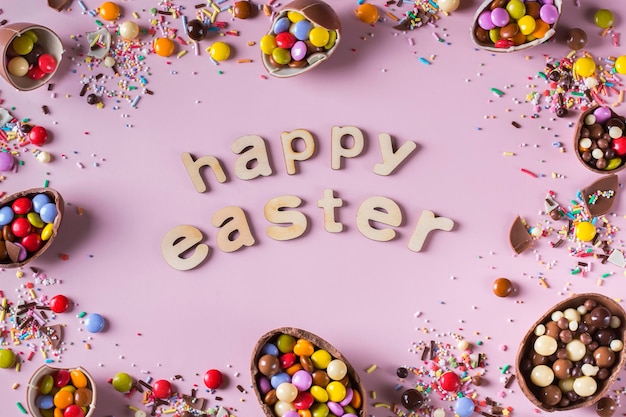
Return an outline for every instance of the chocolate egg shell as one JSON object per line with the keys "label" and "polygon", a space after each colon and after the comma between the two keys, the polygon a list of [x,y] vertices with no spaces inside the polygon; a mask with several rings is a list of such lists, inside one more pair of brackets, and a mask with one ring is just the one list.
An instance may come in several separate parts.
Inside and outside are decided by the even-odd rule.
{"label": "chocolate egg shell", "polygon": [[313,54],[307,56],[308,65],[301,67],[279,66],[272,64],[269,55],[261,53],[263,64],[268,73],[276,77],[283,78],[292,77],[311,70],[327,60],[335,51],[341,39],[341,24],[338,16],[331,6],[321,0],[295,0],[281,8],[279,12],[274,16],[268,34],[272,34],[272,28],[275,22],[281,18],[286,16],[288,12],[293,11],[300,13],[313,24],[334,32],[335,30],[336,36],[335,44],[326,51]]}
{"label": "chocolate egg shell", "polygon": [[16,199],[23,197],[31,198],[38,194],[46,194],[55,205],[58,213],[53,223],[52,235],[41,247],[38,251],[27,255],[26,259],[19,261],[11,258],[11,251],[16,249],[15,245],[5,241],[6,248],[9,253],[10,259],[0,262],[0,267],[5,268],[15,268],[20,267],[34,260],[44,253],[50,246],[56,237],[63,217],[64,201],[60,193],[53,189],[49,188],[34,188],[12,194],[4,197],[0,202],[0,208],[11,205]]}
{"label": "chocolate egg shell", "polygon": [[525,395],[534,405],[546,411],[565,411],[589,406],[594,404],[603,397],[611,386],[617,379],[621,370],[626,362],[626,355],[623,349],[615,353],[613,364],[610,368],[606,368],[609,372],[608,379],[597,379],[597,390],[591,395],[579,400],[553,405],[545,403],[545,394],[540,387],[535,386],[531,381],[529,369],[524,367],[524,363],[533,350],[534,340],[537,338],[534,333],[537,326],[551,321],[552,313],[556,311],[564,311],[569,308],[577,308],[582,305],[588,300],[594,301],[597,305],[601,305],[610,311],[611,315],[618,317],[622,323],[615,331],[618,339],[624,341],[626,334],[626,314],[621,306],[611,298],[601,294],[593,293],[581,293],[573,296],[551,307],[532,325],[520,343],[515,364],[518,384]]}
{"label": "chocolate egg shell", "polygon": [[[621,161],[618,166],[612,169],[601,169],[596,165],[586,160],[587,156],[584,151],[579,148],[579,139],[588,137],[592,138],[594,143],[598,140],[598,137],[602,137],[607,130],[606,127],[607,123],[601,124],[597,123],[590,125],[585,125],[585,119],[588,115],[593,114],[595,110],[602,106],[593,106],[582,112],[579,118],[574,136],[574,147],[577,158],[587,169],[599,174],[608,174],[615,173],[623,169],[626,165],[626,156],[621,157]],[[611,118],[624,122],[625,118],[622,116],[615,113],[612,108],[607,107],[611,113]]]}
{"label": "chocolate egg shell", "polygon": [[[550,28],[543,37],[529,41],[519,45],[513,45],[506,47],[497,47],[488,39],[478,37],[483,33],[476,29],[481,27],[478,24],[479,15],[486,10],[490,10],[494,0],[485,0],[478,8],[473,17],[472,24],[470,28],[470,35],[475,45],[485,50],[492,52],[513,52],[528,49],[545,42],[555,35],[556,31],[556,25],[558,21],[550,25]],[[561,14],[563,0],[554,0],[553,4],[557,9],[559,17]]]}
{"label": "chocolate egg shell", "polygon": [[256,364],[263,355],[262,350],[267,343],[275,343],[278,337],[283,334],[292,336],[296,339],[305,339],[313,344],[315,350],[322,349],[326,350],[334,359],[338,359],[344,362],[347,368],[347,377],[350,382],[350,387],[359,393],[363,402],[358,412],[358,417],[365,417],[368,415],[367,408],[367,398],[365,389],[358,374],[348,360],[331,344],[317,335],[301,329],[292,327],[283,327],[269,331],[259,338],[253,349],[251,360],[251,374],[253,382],[253,389],[264,413],[268,417],[277,417],[272,407],[265,403],[264,397],[259,387],[259,380],[263,375]]}

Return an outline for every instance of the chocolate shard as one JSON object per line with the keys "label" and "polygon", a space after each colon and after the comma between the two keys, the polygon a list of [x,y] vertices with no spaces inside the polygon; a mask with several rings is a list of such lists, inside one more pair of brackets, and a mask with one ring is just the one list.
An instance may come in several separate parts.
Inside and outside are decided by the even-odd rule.
{"label": "chocolate shard", "polygon": [[581,191],[585,205],[591,216],[596,217],[608,213],[616,200],[619,186],[619,180],[617,174],[612,174],[603,177],[597,180],[590,185],[586,187]]}
{"label": "chocolate shard", "polygon": [[196,410],[204,410],[206,399],[187,395],[183,393],[183,399],[186,405]]}
{"label": "chocolate shard", "polygon": [[20,247],[15,244],[14,243],[9,241],[5,241],[6,248],[10,259],[14,263],[18,262],[19,255],[20,251]]}
{"label": "chocolate shard", "polygon": [[606,259],[606,261],[607,261],[615,265],[623,268],[626,267],[626,260],[623,253],[618,249],[613,249]]}
{"label": "chocolate shard", "polygon": [[45,325],[40,327],[40,332],[47,338],[51,345],[52,349],[57,350],[63,341],[63,326],[59,325],[45,326]]}
{"label": "chocolate shard", "polygon": [[71,1],[72,0],[48,0],[48,6],[54,9],[59,12],[66,8],[67,6]]}
{"label": "chocolate shard", "polygon": [[516,254],[520,254],[533,246],[533,240],[521,218],[517,216],[512,225],[510,231],[509,237],[511,246]]}

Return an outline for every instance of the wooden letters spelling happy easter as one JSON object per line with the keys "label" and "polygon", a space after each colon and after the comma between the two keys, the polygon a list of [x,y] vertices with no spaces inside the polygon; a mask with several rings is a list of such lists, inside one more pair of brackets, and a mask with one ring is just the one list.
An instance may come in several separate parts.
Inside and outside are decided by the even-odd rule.
{"label": "wooden letters spelling happy easter", "polygon": [[[393,240],[396,236],[395,228],[402,224],[402,212],[399,205],[391,199],[383,196],[374,196],[366,199],[358,207],[356,214],[356,228],[364,236],[375,241],[385,242]],[[203,233],[193,225],[179,225],[168,231],[162,239],[161,249],[166,262],[176,270],[190,270],[201,264],[209,255],[211,247],[203,242]],[[279,241],[292,240],[303,236],[308,229],[308,217],[298,209],[302,204],[302,199],[294,195],[284,195],[272,198],[265,204],[263,212],[266,220],[271,224],[266,230],[267,237]],[[253,246],[256,240],[247,215],[241,207],[227,206],[215,212],[211,219],[211,225],[218,229],[215,240],[217,247],[224,252],[234,252],[244,247]],[[247,180],[271,176],[274,172],[264,139],[257,135],[248,135],[237,138],[231,145],[231,149],[238,157],[234,164],[234,174],[238,179]],[[298,165],[314,157],[317,143],[315,138],[308,130],[298,129],[288,132],[282,132],[280,136],[286,171],[289,175],[298,175]],[[222,184],[227,181],[227,173],[217,157],[209,155],[195,159],[190,153],[184,152],[180,158],[198,194],[209,191],[208,178]],[[365,150],[365,138],[361,130],[352,126],[341,127],[335,126],[331,128],[331,169],[342,170],[342,159],[358,157]],[[396,149],[389,134],[380,133],[378,139],[382,162],[374,165],[373,172],[381,176],[389,176],[415,152],[417,146],[414,141],[406,141]],[[423,210],[408,242],[408,249],[414,252],[420,252],[429,233],[434,230],[451,231],[455,223],[449,218],[435,216],[430,210]],[[321,208],[324,228],[327,233],[339,233],[343,231],[343,224],[337,221],[336,211],[343,206],[343,200],[337,197],[334,190],[328,188],[321,191],[321,197],[317,202],[317,207]],[[351,146],[347,146],[344,137],[352,137]]]}

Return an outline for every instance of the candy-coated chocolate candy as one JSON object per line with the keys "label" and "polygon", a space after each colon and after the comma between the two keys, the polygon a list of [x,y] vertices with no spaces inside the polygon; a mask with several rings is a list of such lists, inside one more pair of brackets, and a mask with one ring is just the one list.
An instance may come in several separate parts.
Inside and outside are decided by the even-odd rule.
{"label": "candy-coated chocolate candy", "polygon": [[379,18],[379,13],[377,8],[375,5],[368,3],[363,3],[354,11],[358,19],[364,23],[369,24],[374,24]]}
{"label": "candy-coated chocolate candy", "polygon": [[21,217],[14,220],[11,225],[11,230],[14,235],[19,238],[22,238],[30,234],[33,229],[31,225],[25,217]]}
{"label": "candy-coated chocolate candy", "polygon": [[298,40],[304,41],[309,38],[309,34],[313,27],[312,23],[307,20],[301,20],[291,26],[290,31]]}
{"label": "candy-coated chocolate candy", "polygon": [[612,417],[617,409],[617,405],[614,399],[610,397],[603,397],[597,402],[595,406],[597,415],[600,417]]}
{"label": "candy-coated chocolate candy", "polygon": [[499,40],[495,41],[494,45],[496,48],[500,48],[504,49],[509,48],[514,45],[514,42],[512,40],[506,39],[497,39]]}
{"label": "candy-coated chocolate candy", "polygon": [[152,386],[153,388],[153,393],[156,398],[164,399],[170,397],[172,394],[172,387],[171,383],[167,380],[162,379],[154,382]]}
{"label": "candy-coated chocolate candy", "polygon": [[587,43],[587,39],[588,41],[587,35],[585,31],[579,28],[572,28],[568,33],[567,41],[566,42],[568,47],[573,50],[579,50],[583,48]]}
{"label": "candy-coated chocolate candy", "polygon": [[304,370],[299,370],[292,375],[291,383],[301,392],[308,390],[312,386],[313,379],[310,373]]}
{"label": "candy-coated chocolate candy", "polygon": [[280,364],[279,360],[276,356],[269,354],[265,354],[259,358],[257,365],[260,372],[264,375],[270,377],[276,374],[280,369]]}
{"label": "candy-coated chocolate candy", "polygon": [[496,26],[493,22],[491,18],[491,11],[489,10],[485,10],[479,14],[477,21],[478,25],[483,29],[487,31],[489,31],[495,28],[496,28]]}
{"label": "candy-coated chocolate candy", "polygon": [[7,66],[7,71],[12,75],[18,77],[22,77],[28,74],[29,67],[29,63],[24,57],[20,56],[15,56],[8,61]]}
{"label": "candy-coated chocolate candy", "polygon": [[292,352],[287,352],[280,356],[279,360],[280,362],[280,366],[283,370],[290,367],[295,363],[297,359],[296,355]]}
{"label": "candy-coated chocolate candy", "polygon": [[313,383],[314,385],[318,385],[322,387],[326,387],[331,380],[327,373],[325,371],[321,370],[316,370],[316,371],[312,373]]}
{"label": "candy-coated chocolate candy", "polygon": [[[489,31],[489,38],[494,44],[500,40],[500,30],[499,28],[495,28],[490,30]],[[506,40],[508,43],[510,43],[510,41]]]}
{"label": "candy-coated chocolate candy", "polygon": [[162,57],[169,57],[174,53],[175,49],[175,45],[174,41],[168,38],[156,38],[153,43],[153,48],[156,54]]}
{"label": "candy-coated chocolate candy", "polygon": [[137,23],[133,21],[125,21],[119,25],[119,32],[121,37],[127,40],[132,40],[138,37],[140,29]]}
{"label": "candy-coated chocolate candy", "polygon": [[50,394],[54,386],[54,379],[52,375],[48,374],[41,378],[41,379],[38,386],[40,393],[45,395]]}
{"label": "candy-coated chocolate candy", "polygon": [[69,405],[63,412],[63,417],[84,417],[85,415],[85,411],[78,405],[73,404],[75,405]]}
{"label": "candy-coated chocolate candy", "polygon": [[296,344],[294,345],[293,350],[294,354],[295,354],[299,356],[311,356],[314,352],[315,351],[314,346],[310,341],[301,338],[297,340]]}
{"label": "candy-coated chocolate candy", "polygon": [[8,171],[12,169],[14,165],[14,159],[12,155],[6,152],[0,152],[0,171]]}
{"label": "candy-coated chocolate candy", "polygon": [[96,333],[100,332],[104,329],[105,325],[105,320],[100,314],[94,313],[89,313],[85,318],[85,326],[86,330],[92,333]]}
{"label": "candy-coated chocolate candy", "polygon": [[596,67],[595,63],[593,59],[588,57],[580,57],[574,62],[573,71],[577,74],[583,77],[588,77],[594,74]]}
{"label": "candy-coated chocolate candy", "polygon": [[[5,206],[1,208],[0,209],[0,225],[9,225],[12,221],[14,218],[15,214],[11,207],[9,206]],[[6,238],[5,236],[5,240],[7,240]]]}
{"label": "candy-coated chocolate candy", "polygon": [[323,387],[317,385],[313,385],[310,389],[310,392],[316,401],[320,403],[324,403],[328,401],[329,398],[328,393]]}
{"label": "candy-coated chocolate candy", "polygon": [[113,21],[119,18],[120,14],[120,9],[118,5],[113,2],[105,2],[101,4],[98,11],[101,17],[106,20]]}
{"label": "candy-coated chocolate candy", "polygon": [[493,282],[492,289],[494,294],[499,297],[507,297],[512,294],[514,288],[512,283],[509,279],[505,278],[498,278]]}
{"label": "candy-coated chocolate candy", "polygon": [[309,392],[300,391],[296,397],[293,402],[294,407],[298,410],[306,410],[310,408],[314,403],[315,399],[311,393]]}
{"label": "candy-coated chocolate candy", "polygon": [[46,194],[41,193],[36,195],[32,198],[33,208],[36,213],[40,213],[41,209],[44,205],[52,202],[51,198]]}
{"label": "candy-coated chocolate candy", "polygon": [[57,216],[58,212],[56,205],[53,203],[48,203],[44,205],[43,205],[39,213],[42,220],[47,223],[53,223],[55,220]]}
{"label": "candy-coated chocolate candy", "polygon": [[495,26],[500,28],[505,26],[509,23],[510,19],[509,13],[503,8],[499,7],[492,10],[490,15],[492,22]]}
{"label": "candy-coated chocolate candy", "polygon": [[311,356],[300,356],[299,359],[300,364],[302,365],[303,369],[310,373],[312,373],[315,371],[315,367],[310,357]]}
{"label": "candy-coated chocolate candy", "polygon": [[332,357],[329,352],[323,349],[320,349],[316,351],[311,355],[311,359],[315,367],[319,369],[326,369],[328,365],[331,361]]}
{"label": "candy-coated chocolate candy", "polygon": [[62,409],[66,408],[74,403],[74,398],[73,393],[68,390],[59,390],[54,396],[54,403],[55,407]]}
{"label": "candy-coated chocolate candy", "polygon": [[201,21],[197,19],[192,19],[187,22],[186,32],[190,39],[195,41],[199,41],[205,38],[206,34],[206,28],[205,24]]}
{"label": "candy-coated chocolate candy", "polygon": [[37,252],[43,246],[43,242],[40,236],[36,233],[31,233],[26,236],[22,238],[21,243],[27,251],[27,252],[32,253]]}
{"label": "candy-coated chocolate candy", "polygon": [[500,29],[500,37],[506,39],[514,37],[519,31],[519,27],[516,22],[512,22],[505,26]]}
{"label": "candy-coated chocolate candy", "polygon": [[525,35],[529,35],[532,34],[536,27],[536,23],[535,19],[528,15],[526,15],[521,18],[517,22],[521,33]]}
{"label": "candy-coated chocolate candy", "polygon": [[30,224],[35,228],[42,228],[46,225],[45,224],[41,219],[39,215],[35,212],[31,212],[27,213],[26,217]]}
{"label": "candy-coated chocolate candy", "polygon": [[292,33],[288,32],[283,32],[278,34],[277,34],[275,39],[276,41],[276,45],[280,48],[286,49],[290,49],[295,43],[297,39],[295,37]]}
{"label": "candy-coated chocolate candy", "polygon": [[14,213],[19,215],[28,213],[32,208],[33,206],[32,201],[30,198],[24,197],[19,197],[21,198],[17,198],[12,204],[11,207]]}
{"label": "candy-coated chocolate candy", "polygon": [[281,17],[275,21],[273,25],[272,30],[275,34],[283,33],[288,31],[291,25],[291,23],[288,18],[289,17]]}
{"label": "candy-coated chocolate candy", "polygon": [[575,229],[575,234],[578,239],[582,241],[587,242],[592,241],[596,234],[596,228],[592,223],[585,221],[581,221],[576,224]]}
{"label": "candy-coated chocolate candy", "polygon": [[298,371],[303,369],[302,365],[300,363],[296,363],[291,366],[285,369],[285,373],[286,373],[290,376],[292,376]]}
{"label": "candy-coated chocolate candy", "polygon": [[228,59],[230,56],[231,50],[228,44],[224,42],[219,41],[212,44],[209,50],[211,57],[216,61],[222,61]]}
{"label": "candy-coated chocolate candy", "polygon": [[289,382],[291,381],[291,377],[285,372],[279,372],[271,377],[270,380],[272,387],[276,389],[279,385],[285,382]]}
{"label": "candy-coated chocolate candy", "polygon": [[512,19],[517,20],[524,16],[526,13],[526,8],[525,3],[519,0],[510,0],[505,7],[507,11]]}
{"label": "candy-coated chocolate candy", "polygon": [[33,80],[39,80],[45,77],[47,74],[41,70],[38,66],[32,66],[29,70],[27,74],[27,77]]}
{"label": "candy-coated chocolate candy", "polygon": [[438,0],[437,5],[438,3],[439,9],[440,9],[444,12],[449,13],[453,12],[457,10],[460,4],[460,0]]}
{"label": "candy-coated chocolate candy", "polygon": [[475,405],[472,399],[468,397],[460,397],[455,401],[454,408],[455,413],[460,417],[469,417],[473,414],[475,409]]}
{"label": "candy-coated chocolate candy", "polygon": [[550,24],[540,19],[537,19],[535,29],[531,34],[534,38],[543,38],[547,33],[550,29]]}
{"label": "candy-coated chocolate candy", "polygon": [[72,385],[78,389],[79,388],[83,388],[87,386],[88,385],[88,381],[86,376],[81,370],[77,369],[74,369],[70,371],[70,377]]}
{"label": "candy-coated chocolate candy", "polygon": [[419,410],[424,403],[424,398],[422,394],[417,390],[412,388],[404,391],[401,396],[401,403],[407,410],[411,411],[415,411]]}
{"label": "candy-coated chocolate candy", "polygon": [[0,368],[5,369],[12,367],[14,364],[16,359],[16,355],[15,354],[12,350],[8,349],[0,349]]}
{"label": "candy-coated chocolate candy", "polygon": [[205,372],[203,379],[206,386],[210,389],[219,389],[223,382],[223,376],[220,370],[214,369],[210,369]]}
{"label": "candy-coated chocolate candy", "polygon": [[51,395],[38,395],[35,399],[35,404],[39,409],[46,410],[52,409],[54,407],[54,403],[53,396]]}
{"label": "candy-coated chocolate candy", "polygon": [[611,146],[617,155],[622,156],[626,155],[626,137],[622,136],[623,137],[616,138],[613,140]]}
{"label": "candy-coated chocolate candy", "polygon": [[311,412],[313,417],[325,417],[329,416],[330,412],[327,405],[324,403],[315,403],[311,408]]}
{"label": "candy-coated chocolate candy", "polygon": [[269,56],[272,52],[277,46],[276,41],[276,37],[273,35],[265,35],[261,38],[260,43],[260,48],[263,53]]}
{"label": "candy-coated chocolate candy", "polygon": [[616,71],[620,74],[626,74],[626,55],[622,55],[617,58],[614,65]]}
{"label": "candy-coated chocolate candy", "polygon": [[291,54],[289,50],[277,47],[273,50],[271,55],[270,55],[276,63],[276,64],[283,65],[288,64],[291,60]]}
{"label": "candy-coated chocolate candy", "polygon": [[44,73],[49,74],[53,73],[57,67],[57,61],[54,56],[50,54],[44,53],[39,56],[38,61],[38,66]]}
{"label": "candy-coated chocolate candy", "polygon": [[295,23],[305,20],[307,18],[301,13],[297,11],[291,10],[287,12],[287,18],[288,18],[290,22]]}
{"label": "candy-coated chocolate candy", "polygon": [[278,417],[287,417],[289,412],[291,411],[295,412],[296,410],[292,403],[288,402],[281,401],[277,401],[274,405],[274,411],[277,416]]}
{"label": "candy-coated chocolate candy", "polygon": [[76,390],[74,394],[74,402],[77,406],[84,407],[90,406],[93,398],[93,393],[91,389],[86,387],[81,387]]}
{"label": "candy-coated chocolate candy", "polygon": [[597,387],[597,381],[593,377],[584,375],[579,377],[574,380],[573,389],[575,393],[583,397],[587,397],[592,395],[596,393]]}
{"label": "candy-coated chocolate candy", "polygon": [[49,240],[52,236],[54,231],[54,225],[51,223],[47,223],[44,227],[41,232],[41,236],[40,234],[42,240],[45,241]]}
{"label": "candy-coated chocolate candy", "polygon": [[345,395],[344,400],[341,401],[340,404],[341,405],[344,407],[348,406],[351,402],[354,396],[354,390],[351,388],[346,388],[346,397]]}
{"label": "candy-coated chocolate candy", "polygon": [[353,397],[350,403],[351,406],[357,409],[360,409],[362,405],[362,401],[363,401],[361,394],[357,390],[353,390]]}
{"label": "candy-coated chocolate candy", "polygon": [[113,377],[112,384],[113,387],[116,391],[124,393],[130,391],[133,385],[133,381],[132,377],[128,374],[124,372],[120,372]]}
{"label": "candy-coated chocolate candy", "polygon": [[341,382],[337,381],[332,381],[326,386],[326,390],[330,401],[339,402],[345,398],[346,394],[346,388]]}
{"label": "candy-coated chocolate candy", "polygon": [[459,389],[460,385],[460,379],[458,375],[452,371],[447,371],[441,375],[440,380],[439,378],[439,383],[442,389],[449,392],[455,392]]}
{"label": "candy-coated chocolate candy", "polygon": [[334,359],[328,364],[327,369],[327,373],[329,377],[333,380],[342,380],[347,374],[347,368],[346,363],[339,359]]}
{"label": "candy-coated chocolate candy", "polygon": [[530,375],[530,378],[533,384],[539,387],[545,387],[549,385],[553,382],[554,378],[554,372],[549,366],[541,364],[543,365],[538,365],[533,368]]}
{"label": "candy-coated chocolate candy", "polygon": [[605,29],[613,26],[614,22],[614,18],[613,14],[610,10],[606,9],[600,9],[595,12],[594,17],[594,22],[599,28]]}
{"label": "candy-coated chocolate candy", "polygon": [[294,385],[289,382],[282,382],[276,389],[276,395],[278,400],[288,402],[290,403],[294,401],[298,393],[298,389]]}
{"label": "candy-coated chocolate candy", "polygon": [[64,369],[60,369],[53,373],[54,383],[55,388],[60,388],[64,387],[68,385],[71,379],[69,371]]}
{"label": "candy-coated chocolate candy", "polygon": [[540,11],[540,19],[549,24],[555,24],[559,17],[559,13],[557,7],[553,4],[546,3],[541,6]]}
{"label": "candy-coated chocolate candy", "polygon": [[246,19],[251,16],[252,12],[252,8],[249,1],[243,0],[241,1],[236,1],[233,6],[233,13],[234,17],[241,19]]}
{"label": "candy-coated chocolate candy", "polygon": [[13,50],[19,55],[25,55],[31,52],[34,46],[34,41],[30,36],[26,35],[15,37],[11,44]]}

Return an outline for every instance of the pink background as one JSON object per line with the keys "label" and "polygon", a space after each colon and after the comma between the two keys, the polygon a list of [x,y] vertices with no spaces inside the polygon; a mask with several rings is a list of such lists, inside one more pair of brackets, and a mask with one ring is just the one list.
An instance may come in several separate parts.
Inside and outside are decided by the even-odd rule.
{"label": "pink background", "polygon": [[[479,398],[491,397],[514,409],[514,415],[530,415],[535,409],[515,385],[504,390],[500,368],[514,364],[518,343],[534,321],[547,309],[572,293],[597,292],[624,299],[623,269],[594,260],[587,278],[569,274],[579,259],[568,256],[567,245],[553,250],[554,235],[536,242],[534,251],[514,257],[508,241],[508,229],[518,213],[532,224],[543,221],[543,199],[550,189],[564,205],[598,177],[578,163],[571,145],[577,111],[560,120],[544,109],[535,120],[526,94],[546,88],[536,73],[544,69],[544,55],[558,59],[570,52],[564,41],[568,28],[582,27],[590,38],[586,49],[597,57],[624,55],[593,23],[593,11],[607,2],[565,0],[555,41],[524,52],[494,55],[475,48],[468,33],[479,0],[462,0],[460,9],[433,26],[402,33],[387,16],[373,27],[358,21],[353,12],[357,2],[332,2],[343,25],[342,40],[333,58],[313,71],[288,80],[265,76],[257,43],[270,24],[262,13],[253,19],[232,21],[221,14],[240,35],[220,38],[233,46],[233,57],[214,67],[204,50],[216,37],[203,41],[199,57],[190,48],[183,58],[147,55],[149,95],[143,95],[136,108],[107,98],[103,110],[89,105],[80,95],[82,74],[111,73],[105,67],[90,72],[79,55],[86,47],[85,33],[98,28],[76,2],[59,14],[39,0],[3,1],[1,17],[11,22],[27,21],[47,26],[60,35],[66,50],[51,91],[18,92],[1,80],[0,100],[18,119],[28,118],[50,130],[51,141],[42,147],[55,157],[50,164],[39,163],[27,149],[22,152],[19,173],[6,173],[0,189],[8,194],[49,182],[69,203],[57,242],[31,265],[63,283],[38,288],[37,295],[65,294],[77,304],[72,311],[58,316],[54,323],[66,324],[66,349],[52,366],[82,366],[91,371],[99,386],[97,416],[131,416],[128,405],[141,406],[138,395],[129,401],[105,383],[118,372],[126,372],[137,378],[169,379],[178,374],[185,378],[174,382],[176,389],[188,393],[208,368],[221,369],[230,381],[219,393],[225,401],[209,403],[233,406],[237,416],[253,416],[262,413],[250,388],[249,363],[253,345],[262,334],[276,327],[294,326],[316,333],[336,346],[361,373],[367,390],[377,392],[377,401],[369,399],[371,415],[389,416],[390,410],[370,406],[375,402],[398,402],[396,367],[419,364],[419,356],[409,352],[413,342],[435,340],[457,344],[451,333],[463,336],[488,357],[484,386],[478,387]],[[209,260],[192,271],[180,272],[167,265],[160,252],[161,239],[169,229],[182,223],[200,228],[212,249]],[[356,210],[366,198],[379,195],[391,198],[402,207],[403,220],[395,240],[384,243],[367,240],[356,228]],[[282,243],[267,237],[263,208],[267,201],[281,195],[299,195],[310,226],[305,236]],[[217,249],[211,218],[216,211],[230,205],[244,208],[256,240],[256,245],[230,254]],[[274,175],[246,182],[235,178],[232,141],[250,133],[266,139]],[[279,134],[299,128],[308,129],[316,138],[318,151],[313,158],[299,165],[299,174],[286,175]],[[207,175],[210,190],[203,194],[196,192],[179,158],[182,152],[219,157],[229,178],[223,185]],[[331,170],[330,135],[332,126],[356,126],[364,132],[367,145],[361,156],[344,162],[342,170]],[[13,404],[24,401],[28,376],[44,362],[39,353],[19,371],[1,370],[0,397],[4,415],[22,415]],[[385,178],[373,173],[373,166],[381,161],[377,134],[388,133],[400,144],[412,139],[419,148],[397,172]],[[410,252],[406,245],[423,209],[455,220],[454,231],[432,233],[421,253]],[[327,187],[345,202],[337,214],[345,229],[337,235],[325,232],[317,201]],[[8,299],[17,303],[20,286],[34,279],[27,266],[21,279],[14,270],[3,271],[0,288]],[[149,10],[158,1],[120,1],[125,16],[148,28]],[[89,334],[75,314],[97,312],[108,320],[104,333]],[[518,289],[510,298],[496,298],[490,287],[496,277],[509,277]],[[623,204],[618,199],[609,220],[624,229]],[[624,8],[613,2],[617,33],[624,30]],[[580,416],[596,415],[592,408],[567,413]],[[184,1],[188,16],[192,18],[194,1]],[[523,167],[541,176],[536,179],[519,171]],[[504,96],[496,97],[490,88],[502,89]],[[613,247],[622,248],[620,230]],[[90,9],[100,5],[93,0],[84,0]],[[433,406],[450,406],[434,397]],[[247,388],[247,395],[237,391],[237,383]],[[539,276],[544,277],[550,288],[539,285]],[[562,141],[565,153],[551,144]],[[603,273],[614,274],[597,285]],[[49,106],[50,114],[43,115],[41,105]],[[393,9],[399,17],[407,7]],[[446,41],[438,43],[434,31]],[[374,373],[364,371],[376,363]],[[384,1],[375,1],[384,12]]]}

